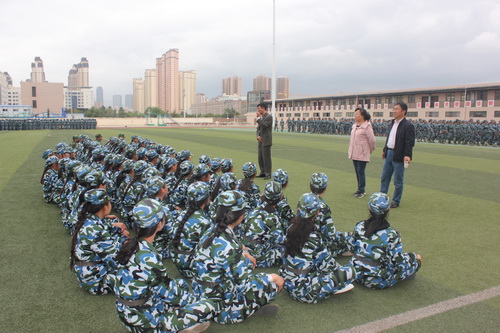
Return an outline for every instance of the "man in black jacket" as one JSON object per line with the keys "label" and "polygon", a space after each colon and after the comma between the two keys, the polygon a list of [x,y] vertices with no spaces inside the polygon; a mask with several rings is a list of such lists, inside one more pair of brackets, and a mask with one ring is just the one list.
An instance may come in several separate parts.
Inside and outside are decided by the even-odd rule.
{"label": "man in black jacket", "polygon": [[257,137],[258,145],[258,160],[260,171],[260,175],[256,177],[263,177],[266,179],[271,179],[272,162],[271,157],[272,135],[272,131],[273,119],[271,115],[267,112],[267,105],[261,102],[257,107],[257,117],[256,121],[258,125],[256,133]]}
{"label": "man in black jacket", "polygon": [[394,119],[389,128],[388,134],[382,155],[384,162],[381,180],[380,192],[387,193],[392,176],[394,173],[394,181],[395,189],[392,201],[390,207],[395,208],[399,207],[403,191],[404,179],[404,171],[409,165],[412,159],[412,150],[415,143],[415,132],[413,124],[405,118],[408,108],[405,103],[396,103],[393,109],[393,115]]}

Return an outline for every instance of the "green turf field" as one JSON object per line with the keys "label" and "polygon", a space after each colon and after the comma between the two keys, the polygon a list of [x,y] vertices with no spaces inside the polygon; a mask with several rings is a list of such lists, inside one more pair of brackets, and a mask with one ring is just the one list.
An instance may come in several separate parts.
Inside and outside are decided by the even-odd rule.
{"label": "green turf field", "polygon": [[[352,292],[334,296],[316,305],[306,305],[293,300],[284,292],[277,298],[281,313],[273,317],[253,317],[238,325],[225,326],[212,323],[209,332],[331,332],[342,330],[500,285],[500,148],[444,145],[417,143],[414,152],[414,161],[406,172],[405,189],[400,207],[391,212],[388,221],[401,232],[405,251],[415,251],[423,256],[423,266],[416,278],[386,290],[371,290],[357,285]],[[128,142],[133,133],[179,149],[190,149],[196,162],[201,153],[214,157],[232,157],[237,175],[241,176],[241,165],[248,161],[257,162],[255,132],[249,129],[103,129],[81,132],[67,130],[0,132],[0,302],[0,332],[125,332],[124,326],[118,321],[113,296],[91,296],[82,291],[69,267],[69,236],[61,224],[57,207],[44,203],[40,182],[44,161],[40,158],[43,151],[62,141],[70,142],[72,135],[85,133],[92,137],[98,132],[107,137],[125,133]],[[367,217],[367,197],[355,200],[356,181],[351,161],[347,159],[348,137],[302,134],[274,133],[273,169],[282,168],[289,172],[290,184],[285,193],[293,208],[300,194],[307,192],[310,175],[314,172],[325,172],[331,180],[325,198],[332,208],[337,229],[351,232],[356,222]],[[500,297],[496,297],[390,329],[391,332],[498,332],[500,325]],[[380,155],[383,142],[380,137],[371,162],[367,167],[367,193],[378,191],[382,162]],[[263,189],[264,180],[259,179],[255,182]],[[171,275],[178,275],[169,264]],[[347,258],[340,258],[341,263],[347,262]],[[278,269],[265,269],[272,273]]]}

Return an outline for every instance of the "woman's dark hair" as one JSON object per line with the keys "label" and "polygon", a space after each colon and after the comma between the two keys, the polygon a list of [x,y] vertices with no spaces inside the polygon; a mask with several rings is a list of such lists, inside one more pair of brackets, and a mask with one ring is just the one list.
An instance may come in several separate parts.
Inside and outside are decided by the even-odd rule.
{"label": "woman's dark hair", "polygon": [[291,220],[291,225],[287,232],[285,244],[285,255],[289,255],[294,256],[302,254],[302,248],[308,239],[311,233],[315,228],[314,222],[310,219],[296,216]]}
{"label": "woman's dark hair", "polygon": [[371,115],[363,108],[357,108],[356,107],[355,112],[358,111],[360,111],[360,115],[362,116],[365,121],[369,121],[371,119]]}
{"label": "woman's dark hair", "polygon": [[220,181],[221,177],[218,177],[216,183],[215,181],[214,187],[211,194],[211,201],[214,201],[217,197],[219,195],[220,187]]}
{"label": "woman's dark hair", "polygon": [[170,188],[166,198],[167,202],[169,201],[171,195],[179,185],[186,176],[184,175],[180,175],[182,176],[178,177],[176,182],[170,191]]}
{"label": "woman's dark hair", "polygon": [[99,205],[94,205],[88,202],[84,203],[80,212],[78,216],[78,220],[74,231],[72,236],[72,240],[70,254],[70,269],[73,269],[75,262],[75,248],[79,232],[83,225],[87,217],[88,217],[92,214],[95,214],[108,204],[109,200],[104,203]]}
{"label": "woman's dark hair", "polygon": [[142,178],[142,175],[134,175],[134,177],[127,185],[125,189],[123,194],[123,198],[125,197],[128,191],[132,185],[132,184],[136,182],[140,182]]}
{"label": "woman's dark hair", "polygon": [[122,170],[119,170],[119,172],[117,176],[115,181],[115,185],[114,185],[116,189],[118,189],[123,181],[124,180],[126,179],[127,175],[131,174],[130,173],[130,169],[129,171]]}
{"label": "woman's dark hair", "polygon": [[368,238],[378,231],[379,231],[387,228],[391,226],[387,220],[387,218],[389,211],[388,209],[386,212],[381,215],[376,215],[371,212],[370,213],[370,217],[364,222],[365,232],[364,236]]}
{"label": "woman's dark hair", "polygon": [[125,265],[129,260],[132,255],[137,252],[138,247],[140,238],[146,238],[151,236],[156,232],[157,225],[152,226],[148,228],[139,228],[134,223],[133,229],[134,233],[134,237],[125,241],[123,245],[117,254],[116,259],[120,264]]}
{"label": "woman's dark hair", "polygon": [[323,193],[326,189],[327,188],[319,189],[315,187],[311,184],[310,185],[310,189],[312,193],[318,195]]}
{"label": "woman's dark hair", "polygon": [[46,173],[50,168],[51,170],[51,168],[53,164],[50,165],[45,167],[40,180],[40,183],[43,184],[44,177]]}
{"label": "woman's dark hair", "polygon": [[176,247],[180,244],[181,237],[184,226],[186,222],[193,213],[197,210],[206,202],[208,198],[205,199],[200,201],[191,201],[191,199],[188,203],[188,208],[182,218],[179,224],[172,241],[173,246]]}
{"label": "woman's dark hair", "polygon": [[206,239],[202,245],[202,248],[206,248],[212,244],[214,238],[218,237],[222,233],[224,232],[228,225],[233,223],[245,213],[245,209],[238,211],[229,211],[226,206],[219,206],[217,210],[215,219],[214,221],[216,226],[213,230],[212,234]]}
{"label": "woman's dark hair", "polygon": [[248,193],[251,188],[251,186],[253,182],[251,178],[244,178],[241,182],[238,188],[238,190],[243,191],[241,192],[246,192]]}
{"label": "woman's dark hair", "polygon": [[177,168],[174,174],[176,178],[180,178],[180,165],[182,162],[183,161],[178,161],[177,166]]}
{"label": "woman's dark hair", "polygon": [[264,208],[265,211],[269,213],[274,213],[276,210],[276,205],[279,203],[280,199],[275,200],[271,200],[262,195],[261,197],[261,201],[266,203],[266,205]]}

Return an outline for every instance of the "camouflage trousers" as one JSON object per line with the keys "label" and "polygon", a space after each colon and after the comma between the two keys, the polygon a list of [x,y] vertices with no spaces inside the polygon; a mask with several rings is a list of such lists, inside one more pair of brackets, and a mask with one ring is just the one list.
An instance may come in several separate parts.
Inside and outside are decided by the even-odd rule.
{"label": "camouflage trousers", "polygon": [[82,288],[88,292],[93,295],[101,295],[111,293],[113,289],[114,273],[109,272],[106,265],[102,264],[98,264],[94,266],[83,266],[75,265],[74,270],[77,277],[79,283]]}

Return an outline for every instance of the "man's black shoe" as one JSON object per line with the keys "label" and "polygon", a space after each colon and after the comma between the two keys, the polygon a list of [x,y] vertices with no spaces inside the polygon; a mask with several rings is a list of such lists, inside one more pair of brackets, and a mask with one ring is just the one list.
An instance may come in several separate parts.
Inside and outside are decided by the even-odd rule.
{"label": "man's black shoe", "polygon": [[265,176],[265,174],[261,174],[257,176],[255,177],[257,178],[264,178]]}
{"label": "man's black shoe", "polygon": [[264,179],[266,180],[271,179],[271,176],[265,176]]}
{"label": "man's black shoe", "polygon": [[399,207],[399,204],[395,202],[391,202],[390,207],[391,208],[395,208]]}

